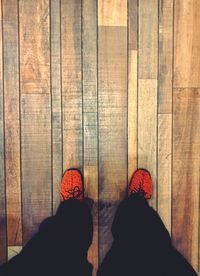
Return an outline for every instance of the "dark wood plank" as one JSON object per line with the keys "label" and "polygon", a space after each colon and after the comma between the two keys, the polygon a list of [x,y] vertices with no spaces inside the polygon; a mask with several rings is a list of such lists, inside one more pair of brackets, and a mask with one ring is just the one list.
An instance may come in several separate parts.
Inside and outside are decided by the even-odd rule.
{"label": "dark wood plank", "polygon": [[179,89],[174,89],[173,94],[173,105],[174,107],[173,120],[173,182],[172,196],[173,201],[172,208],[172,232],[174,244],[181,253],[192,263],[193,267],[197,270],[199,261],[198,252],[199,247],[198,242],[199,228],[199,192],[200,174],[199,170],[200,166],[200,158],[199,154],[200,148],[200,131],[199,127],[200,117],[200,89],[184,88]]}
{"label": "dark wood plank", "polygon": [[60,1],[55,0],[51,0],[51,81],[52,103],[52,157],[53,195],[53,211],[55,215],[55,213],[59,204],[60,200],[59,192],[62,173],[63,168],[62,163],[62,114],[61,107],[62,103],[61,88],[61,45],[60,41],[61,37],[60,26],[61,22],[60,15],[61,10],[60,9]]}
{"label": "dark wood plank", "polygon": [[50,53],[49,2],[48,0],[26,1],[21,0],[19,5],[20,19],[20,52],[21,56],[20,63],[21,106],[21,141],[22,163],[22,179],[23,233],[23,245],[34,234],[38,227],[38,224],[45,218],[51,215],[52,206],[51,195],[51,112],[50,89]]}
{"label": "dark wood plank", "polygon": [[4,149],[4,120],[3,93],[3,57],[2,53],[3,49],[2,32],[2,1],[0,4],[0,264],[6,261],[7,257],[7,243],[6,230],[7,232],[6,225],[6,199],[5,180],[5,170]]}
{"label": "dark wood plank", "polygon": [[93,242],[89,250],[88,255],[89,260],[93,265],[93,275],[96,275],[98,266],[98,129],[97,120],[98,116],[97,111],[97,5],[96,1],[91,0],[83,1],[82,12],[82,20],[83,24],[82,28],[83,32],[82,34],[83,48],[83,120],[84,142],[84,175],[85,195],[94,200],[93,210],[92,208],[94,230],[93,235]]}
{"label": "dark wood plank", "polygon": [[126,1],[116,1],[112,6],[112,1],[99,1],[99,11],[98,16],[99,20],[98,25],[98,81],[99,93],[98,97],[99,115],[99,244],[100,262],[102,261],[112,242],[112,238],[110,230],[116,208],[119,202],[125,194],[127,183],[127,93],[127,10]]}
{"label": "dark wood plank", "polygon": [[138,18],[137,14],[138,10],[138,5],[137,0],[130,0],[128,5],[129,9],[128,14],[128,24],[129,22],[128,29],[128,180],[130,181],[133,173],[137,168],[137,147],[138,149],[137,140],[138,135],[137,130],[137,114],[138,110],[137,103],[137,97],[138,89],[137,85],[138,71],[138,55],[137,46],[138,42],[137,29]]}
{"label": "dark wood plank", "polygon": [[9,1],[3,1],[3,45],[4,51],[3,55],[4,61],[4,95],[5,129],[5,142],[6,188],[7,218],[7,229],[8,245],[10,246],[21,245],[22,241],[21,214],[21,194],[20,171],[20,129],[19,98],[19,77],[18,34],[18,0],[11,0]]}
{"label": "dark wood plank", "polygon": [[63,168],[64,170],[70,167],[76,167],[82,170],[83,162],[83,142],[82,138],[83,134],[82,129],[82,73],[81,40],[81,1],[77,0],[63,0],[61,8],[62,14],[61,22],[62,36],[62,97],[63,119]]}
{"label": "dark wood plank", "polygon": [[200,32],[198,31],[200,27],[200,17],[198,12],[196,12],[200,10],[200,1],[196,0],[184,0],[186,1],[179,0],[175,0],[174,3],[174,51],[175,55],[174,58],[174,87],[200,87],[200,54],[199,56],[200,48]]}

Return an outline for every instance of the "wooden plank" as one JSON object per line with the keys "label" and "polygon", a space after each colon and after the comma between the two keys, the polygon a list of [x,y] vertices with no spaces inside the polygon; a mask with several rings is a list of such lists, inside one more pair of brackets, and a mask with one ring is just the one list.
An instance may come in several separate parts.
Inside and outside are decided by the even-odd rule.
{"label": "wooden plank", "polygon": [[157,159],[157,95],[158,51],[158,0],[144,0],[138,2],[139,6],[139,26],[138,30],[139,34],[138,72],[139,81],[138,82],[138,167],[142,167],[148,169],[152,175],[153,183],[153,196],[150,203],[156,208],[157,202],[156,203],[157,193],[157,165],[156,167]]}
{"label": "wooden plank", "polygon": [[62,120],[61,107],[62,103],[61,90],[61,47],[60,38],[61,40],[60,26],[61,22],[60,15],[61,11],[60,10],[60,1],[55,0],[51,0],[51,82],[52,104],[52,163],[53,197],[53,211],[55,215],[55,213],[59,204],[60,200],[59,194],[60,184],[62,176],[62,142]]}
{"label": "wooden plank", "polygon": [[21,53],[20,66],[21,106],[21,129],[22,177],[23,235],[23,244],[26,243],[38,228],[38,224],[45,218],[51,215],[52,204],[51,197],[51,111],[50,88],[50,80],[49,76],[50,70],[50,43],[49,39],[50,35],[49,24],[49,1],[46,0],[40,1],[21,0],[19,5],[20,21],[20,37]]}
{"label": "wooden plank", "polygon": [[93,233],[93,242],[89,250],[88,255],[89,260],[93,265],[93,275],[96,275],[98,266],[98,145],[97,104],[97,6],[96,1],[90,0],[83,0],[82,19],[83,24],[82,28],[83,32],[82,34],[83,46],[83,119],[84,141],[84,181],[86,196],[94,200],[94,204],[92,210],[94,230]]}
{"label": "wooden plank", "polygon": [[5,169],[4,148],[4,112],[3,99],[4,101],[3,94],[3,48],[2,25],[3,21],[2,20],[2,1],[0,4],[0,211],[0,246],[0,264],[6,261],[7,257],[7,240],[6,231],[7,233],[6,224],[6,198],[5,179]]}
{"label": "wooden plank", "polygon": [[64,170],[70,167],[76,167],[82,170],[83,163],[82,126],[82,73],[81,40],[81,1],[77,0],[63,0],[61,7],[62,17],[61,21],[62,45],[62,97],[63,119],[63,168]]}
{"label": "wooden plank", "polygon": [[9,246],[8,249],[8,260],[9,260],[18,254],[19,254],[22,249],[22,246]]}
{"label": "wooden plank", "polygon": [[142,80],[140,79],[138,83],[138,168],[145,168],[150,171],[152,177],[153,183],[153,195],[151,201],[150,201],[153,207],[156,208],[157,202],[156,203],[157,197],[157,80],[150,79],[148,80]]}
{"label": "wooden plank", "polygon": [[3,43],[4,51],[3,55],[4,61],[4,101],[5,123],[5,148],[6,182],[6,192],[7,214],[7,229],[8,245],[13,246],[22,244],[21,200],[20,166],[20,130],[19,99],[19,73],[18,40],[18,4],[17,0],[11,0],[9,1],[3,1]]}
{"label": "wooden plank", "polygon": [[180,0],[176,0],[174,10],[174,50],[175,54],[174,59],[174,87],[200,87],[200,77],[199,73],[200,69],[200,54],[199,56],[200,48],[200,32],[198,31],[200,27],[200,18],[198,12],[200,9],[200,1],[196,0],[186,0],[184,1]]}
{"label": "wooden plank", "polygon": [[[98,14],[100,15],[98,18],[98,25],[101,26],[122,26],[126,27],[127,25],[127,1],[121,0],[98,0]],[[111,8],[112,6],[112,10]]]}
{"label": "wooden plank", "polygon": [[174,108],[173,119],[173,184],[172,225],[172,232],[174,244],[181,253],[192,263],[193,266],[197,271],[199,258],[198,257],[199,213],[199,192],[200,174],[199,170],[200,166],[200,158],[199,154],[200,150],[200,131],[199,127],[200,123],[200,89],[184,88],[174,89],[173,94],[173,104]]}
{"label": "wooden plank", "polygon": [[21,109],[22,113],[21,122],[21,132],[22,142],[21,146],[22,158],[22,187],[23,209],[23,243],[24,245],[37,230],[39,224],[42,220],[51,215],[51,130],[50,125],[51,120],[50,107],[50,98],[48,94],[39,94],[28,94],[30,95],[22,94],[21,97]]}
{"label": "wooden plank", "polygon": [[172,93],[172,75],[173,53],[173,0],[159,0],[159,53],[158,92],[158,138],[158,192],[157,197],[158,207],[158,211],[166,226],[169,232],[171,233],[171,178],[172,169],[171,171],[172,161]]}
{"label": "wooden plank", "polygon": [[[112,240],[110,229],[116,208],[119,202],[125,194],[127,183],[127,123],[127,35],[127,26],[122,26],[127,16],[127,7],[119,11],[120,4],[112,6],[110,2],[104,5],[105,1],[99,1],[99,5],[103,7],[98,13],[99,22],[98,31],[98,82],[99,92],[98,99],[99,121],[99,179],[100,183],[99,190],[99,252],[100,262],[102,261],[107,251],[110,247]],[[122,12],[123,19],[119,19],[118,26],[102,26],[107,23],[103,18],[107,18],[109,13],[118,14]],[[117,24],[114,19],[113,25]],[[119,0],[115,2],[121,3]]]}
{"label": "wooden plank", "polygon": [[171,181],[171,177],[172,169],[171,171],[172,161],[172,114],[159,114],[158,117],[158,196],[157,194],[158,200],[158,211],[167,229],[171,234],[171,185],[172,185]]}
{"label": "wooden plank", "polygon": [[137,77],[138,65],[137,67],[138,62],[137,55],[138,55],[137,46],[138,37],[137,36],[137,0],[129,1],[128,22],[129,23],[128,28],[128,181],[130,181],[133,173],[137,168],[137,147],[138,149],[137,142]]}
{"label": "wooden plank", "polygon": [[49,0],[38,0],[34,1],[28,0],[19,0],[20,18],[20,27],[21,25],[20,36],[21,39],[20,44],[20,61],[23,66],[20,71],[20,75],[23,80],[21,83],[21,93],[40,93],[44,94],[49,93],[50,89],[50,84],[49,80],[50,76],[49,63],[50,63],[49,58],[50,53],[49,50]]}
{"label": "wooden plank", "polygon": [[173,52],[173,0],[159,0],[159,78],[158,101],[158,113],[171,114],[172,112],[172,74]]}
{"label": "wooden plank", "polygon": [[143,0],[138,2],[139,6],[139,29],[138,27],[139,35],[139,69],[138,67],[139,73],[139,79],[157,79],[158,47],[158,0]]}

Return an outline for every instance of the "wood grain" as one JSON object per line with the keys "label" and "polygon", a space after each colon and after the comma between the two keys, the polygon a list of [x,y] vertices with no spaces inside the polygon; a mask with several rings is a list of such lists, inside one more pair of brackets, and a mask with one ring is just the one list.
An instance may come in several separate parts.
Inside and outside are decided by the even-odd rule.
{"label": "wood grain", "polygon": [[[112,239],[110,229],[117,205],[125,194],[127,183],[127,96],[127,26],[121,26],[122,23],[119,19],[118,26],[102,26],[101,23],[106,16],[104,13],[108,13],[112,12],[116,14],[120,13],[118,5],[113,7],[110,3],[104,10],[104,2],[99,1],[100,6],[103,6],[99,11],[98,16],[99,20],[98,35],[98,81],[99,93],[98,97],[99,115],[99,185],[99,245],[100,263],[111,245]],[[117,23],[114,20],[113,24]]]}
{"label": "wood grain", "polygon": [[51,121],[50,112],[50,98],[48,94],[41,94],[30,94],[29,95],[23,94],[21,96],[21,106],[22,116],[21,120],[22,142],[21,146],[22,156],[22,178],[23,220],[23,243],[24,245],[37,230],[39,224],[42,220],[51,215],[52,204],[51,199],[51,138],[50,119]]}
{"label": "wood grain", "polygon": [[7,240],[6,231],[7,233],[6,224],[6,199],[5,178],[5,169],[4,150],[4,109],[3,102],[4,98],[3,91],[3,54],[3,46],[2,27],[3,23],[2,12],[2,1],[0,4],[0,264],[6,261],[7,255]]}
{"label": "wood grain", "polygon": [[82,135],[83,137],[82,126],[82,65],[81,42],[81,2],[78,0],[63,0],[61,8],[62,14],[61,22],[62,40],[62,87],[63,129],[63,170],[64,170],[70,167],[75,167],[82,170],[83,162],[83,142]]}
{"label": "wood grain", "polygon": [[100,16],[98,18],[98,25],[101,26],[122,26],[126,27],[127,25],[127,1],[121,0],[97,0],[98,2],[98,12]]}
{"label": "wood grain", "polygon": [[172,90],[173,60],[173,0],[159,0],[159,66],[158,70],[159,70],[158,105],[158,114],[172,114]]}
{"label": "wood grain", "polygon": [[153,183],[153,195],[151,201],[152,206],[156,209],[157,201],[156,203],[157,195],[157,80],[151,80],[153,79],[145,80],[141,80],[141,78],[138,82],[138,168],[145,168],[150,171],[152,177]]}
{"label": "wood grain", "polygon": [[175,54],[174,59],[174,87],[200,87],[200,77],[199,73],[200,69],[200,54],[199,56],[200,48],[200,32],[196,31],[200,28],[200,19],[198,11],[200,10],[200,1],[196,0],[186,0],[184,1],[180,0],[176,0],[174,10],[175,14],[174,15],[174,50]]}
{"label": "wood grain", "polygon": [[137,147],[138,149],[137,142],[137,110],[137,96],[138,90],[137,92],[138,62],[138,55],[137,46],[138,42],[137,29],[137,20],[138,22],[137,13],[137,0],[133,1],[129,1],[128,26],[128,181],[130,181],[133,173],[137,168]]}
{"label": "wood grain", "polygon": [[191,88],[181,88],[179,89],[174,89],[173,94],[174,113],[173,114],[173,189],[172,220],[172,230],[173,240],[176,247],[192,264],[197,271],[198,267],[198,240],[199,230],[198,232],[199,223],[198,219],[199,213],[199,186],[200,176],[199,172],[200,164],[200,158],[199,154],[200,150],[200,132],[199,128],[200,116],[200,90]]}
{"label": "wood grain", "polygon": [[49,48],[49,0],[21,0],[19,1],[20,19],[19,17],[21,27],[20,34],[21,41],[20,42],[20,62],[22,65],[20,73],[23,80],[21,83],[21,93],[34,93],[49,94],[50,88],[49,75],[50,77],[49,62],[50,64],[49,55],[50,55]]}
{"label": "wood grain", "polygon": [[139,79],[157,79],[158,47],[158,0],[143,0],[138,2],[139,4],[139,24],[138,28],[139,34],[139,67],[138,69]]}
{"label": "wood grain", "polygon": [[[45,218],[51,215],[52,206],[51,191],[51,112],[50,89],[50,54],[49,3],[47,0],[39,1],[21,1],[19,6],[20,20],[20,38],[21,52],[20,67],[21,107],[21,143],[22,181],[23,233],[23,244],[27,242],[36,231],[40,222]],[[33,24],[36,20],[37,24]]]}
{"label": "wood grain", "polygon": [[5,123],[5,161],[6,175],[7,219],[7,231],[8,245],[14,246],[17,245],[21,245],[22,241],[21,216],[21,196],[20,163],[20,129],[19,98],[19,77],[18,34],[18,5],[16,0],[9,1],[3,1],[3,46],[4,50],[3,54],[4,62],[4,101]]}
{"label": "wood grain", "polygon": [[93,242],[89,250],[88,255],[89,260],[93,265],[93,275],[96,275],[98,266],[98,125],[97,118],[98,120],[97,91],[97,6],[95,1],[91,0],[84,0],[82,7],[82,20],[83,24],[82,29],[83,53],[83,120],[84,142],[84,177],[85,195],[94,200],[94,204],[92,210],[94,230],[93,233]]}
{"label": "wood grain", "polygon": [[172,182],[171,184],[172,164],[172,114],[159,114],[158,117],[158,190],[157,194],[158,206],[158,212],[170,234],[171,232],[171,202],[172,204],[171,195],[171,188]]}
{"label": "wood grain", "polygon": [[59,191],[63,168],[62,153],[62,106],[61,83],[61,45],[60,41],[61,37],[60,26],[61,22],[60,15],[61,9],[60,5],[60,1],[55,0],[51,0],[51,84],[52,106],[51,114],[52,118],[52,169],[53,191],[53,213],[55,214],[60,201]]}

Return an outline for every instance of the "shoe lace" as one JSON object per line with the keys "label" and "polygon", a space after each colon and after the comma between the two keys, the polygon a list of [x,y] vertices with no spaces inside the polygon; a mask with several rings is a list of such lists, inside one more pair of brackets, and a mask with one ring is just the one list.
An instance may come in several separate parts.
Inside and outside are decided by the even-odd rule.
{"label": "shoe lace", "polygon": [[70,190],[66,190],[66,191],[69,195],[70,197],[75,198],[79,198],[80,196],[81,194],[82,196],[83,191],[81,191],[81,189],[77,186],[74,187],[74,188]]}
{"label": "shoe lace", "polygon": [[131,190],[131,195],[133,195],[138,194],[144,197],[145,193],[142,187],[140,186],[138,191],[136,188],[133,188],[132,192]]}

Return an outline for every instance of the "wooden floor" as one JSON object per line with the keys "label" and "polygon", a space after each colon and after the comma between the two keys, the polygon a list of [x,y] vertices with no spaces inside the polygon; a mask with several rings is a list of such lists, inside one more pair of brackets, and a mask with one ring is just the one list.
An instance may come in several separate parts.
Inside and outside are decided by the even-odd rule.
{"label": "wooden floor", "polygon": [[0,6],[0,208],[0,260],[4,261],[20,249],[36,231],[40,222],[55,212],[59,202],[59,185],[63,171],[70,167],[79,167],[84,175],[86,194],[95,200],[93,211],[95,228],[93,244],[88,255],[95,268],[102,260],[112,241],[110,227],[116,207],[124,197],[128,181],[136,167],[146,167],[152,174],[154,185],[153,198],[150,203],[159,212],[172,236],[174,244],[193,265],[199,271],[199,246],[200,118],[200,0],[194,0],[53,0],[2,0]]}

